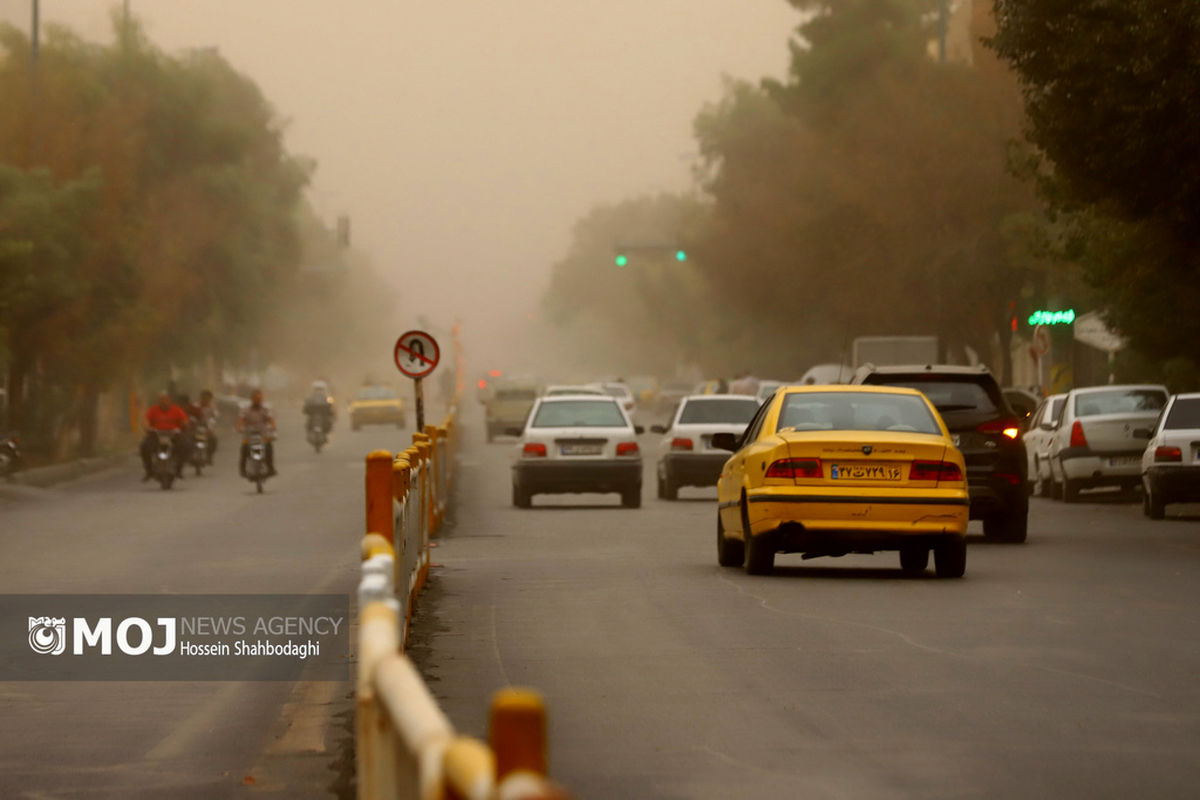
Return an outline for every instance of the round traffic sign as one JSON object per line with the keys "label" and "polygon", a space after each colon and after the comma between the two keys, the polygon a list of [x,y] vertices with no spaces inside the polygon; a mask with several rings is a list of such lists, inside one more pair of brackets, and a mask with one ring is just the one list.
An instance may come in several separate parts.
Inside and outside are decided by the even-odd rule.
{"label": "round traffic sign", "polygon": [[1038,325],[1034,331],[1032,348],[1040,355],[1044,355],[1049,352],[1051,345],[1051,340],[1049,331],[1045,325]]}
{"label": "round traffic sign", "polygon": [[394,361],[401,372],[410,378],[421,378],[430,374],[437,365],[440,357],[440,350],[436,341],[431,335],[423,331],[413,330],[403,334],[398,338],[394,350]]}

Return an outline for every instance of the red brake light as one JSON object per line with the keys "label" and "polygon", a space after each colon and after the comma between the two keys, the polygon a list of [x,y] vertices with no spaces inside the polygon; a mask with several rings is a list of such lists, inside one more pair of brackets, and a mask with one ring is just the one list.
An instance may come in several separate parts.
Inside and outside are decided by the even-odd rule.
{"label": "red brake light", "polygon": [[478,382],[478,388],[480,389],[484,389],[487,387],[487,383],[486,379],[480,379]]}
{"label": "red brake light", "polygon": [[1088,443],[1080,420],[1075,420],[1072,426],[1069,443],[1069,446],[1073,448],[1079,447],[1084,448],[1088,447]]}
{"label": "red brake light", "polygon": [[820,458],[789,458],[775,461],[766,470],[765,477],[771,478],[794,479],[819,479],[823,477],[823,473]]}
{"label": "red brake light", "polygon": [[915,481],[929,481],[962,482],[963,476],[960,468],[955,462],[939,461],[915,460],[911,464],[909,479]]}
{"label": "red brake light", "polygon": [[547,450],[546,445],[542,443],[531,442],[525,444],[523,448],[523,457],[545,457],[547,454]]}
{"label": "red brake light", "polygon": [[1182,452],[1180,447],[1160,446],[1155,449],[1155,462],[1182,462]]}
{"label": "red brake light", "polygon": [[637,442],[621,442],[617,444],[616,451],[616,456],[632,456],[640,454]]}
{"label": "red brake light", "polygon": [[1020,431],[1018,421],[1014,419],[1002,419],[981,423],[976,430],[981,433],[994,434],[1000,434],[1007,438],[1015,440],[1019,435]]}
{"label": "red brake light", "polygon": [[489,371],[489,375],[494,378],[500,377],[502,374],[500,370],[493,369]]}
{"label": "red brake light", "polygon": [[685,450],[689,451],[693,450],[693,443],[690,438],[677,437],[672,440],[670,447],[671,450]]}

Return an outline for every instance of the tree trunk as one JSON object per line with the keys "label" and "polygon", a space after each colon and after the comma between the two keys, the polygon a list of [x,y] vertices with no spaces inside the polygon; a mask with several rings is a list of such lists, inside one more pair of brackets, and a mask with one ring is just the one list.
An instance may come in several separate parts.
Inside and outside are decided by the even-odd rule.
{"label": "tree trunk", "polygon": [[87,384],[82,388],[78,421],[80,437],[80,456],[87,457],[94,455],[97,430],[99,391],[93,384]]}

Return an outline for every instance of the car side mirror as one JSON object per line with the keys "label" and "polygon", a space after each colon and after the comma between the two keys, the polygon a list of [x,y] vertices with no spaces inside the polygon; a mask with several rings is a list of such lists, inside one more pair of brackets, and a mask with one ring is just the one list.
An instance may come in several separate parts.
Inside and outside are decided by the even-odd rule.
{"label": "car side mirror", "polygon": [[509,436],[518,437],[522,436],[523,431],[519,428],[506,428],[505,431],[505,435]]}
{"label": "car side mirror", "polygon": [[665,426],[659,424],[655,424],[650,427],[651,432],[659,434],[665,434],[666,430]]}
{"label": "car side mirror", "polygon": [[1153,437],[1153,433],[1151,429],[1147,428],[1135,428],[1132,432],[1133,437],[1142,438],[1149,440]]}
{"label": "car side mirror", "polygon": [[644,426],[640,425],[635,425],[634,430],[636,435],[640,435],[644,434],[645,430]]}
{"label": "car side mirror", "polygon": [[727,432],[720,432],[712,435],[711,443],[714,448],[735,452],[738,448],[738,438],[735,434]]}

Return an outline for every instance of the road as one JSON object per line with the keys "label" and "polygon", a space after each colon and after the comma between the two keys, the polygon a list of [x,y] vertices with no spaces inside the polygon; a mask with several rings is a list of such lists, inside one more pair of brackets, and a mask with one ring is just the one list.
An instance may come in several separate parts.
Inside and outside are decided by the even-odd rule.
{"label": "road", "polygon": [[[410,651],[456,727],[471,735],[486,736],[486,707],[491,691],[513,683],[544,691],[550,711],[551,773],[580,798],[729,798],[1196,797],[1200,786],[1200,507],[1171,507],[1169,520],[1153,524],[1130,499],[1088,495],[1076,506],[1034,498],[1026,545],[986,545],[973,522],[966,578],[950,581],[902,576],[895,553],[802,562],[798,556],[779,556],[774,576],[754,577],[715,565],[714,491],[683,490],[679,503],[656,500],[648,470],[642,509],[620,509],[616,495],[537,497],[527,512],[510,507],[507,440],[486,446],[469,408],[454,517],[434,554],[435,570],[418,610]],[[652,454],[655,437],[646,435],[642,450]]]}
{"label": "road", "polygon": [[[343,423],[327,449],[318,455],[303,441],[303,432],[291,418],[283,427],[276,457],[280,473],[259,497],[251,484],[237,477],[234,434],[225,431],[215,468],[201,477],[187,477],[168,492],[139,480],[141,469],[133,458],[126,466],[45,491],[0,483],[0,585],[5,593],[353,593],[356,585],[363,509],[363,456],[375,447],[403,448],[411,432],[376,426],[352,434]],[[347,796],[351,773],[352,685],[334,682],[140,683],[0,682],[0,798],[140,797],[207,798],[264,794],[299,798]]]}

